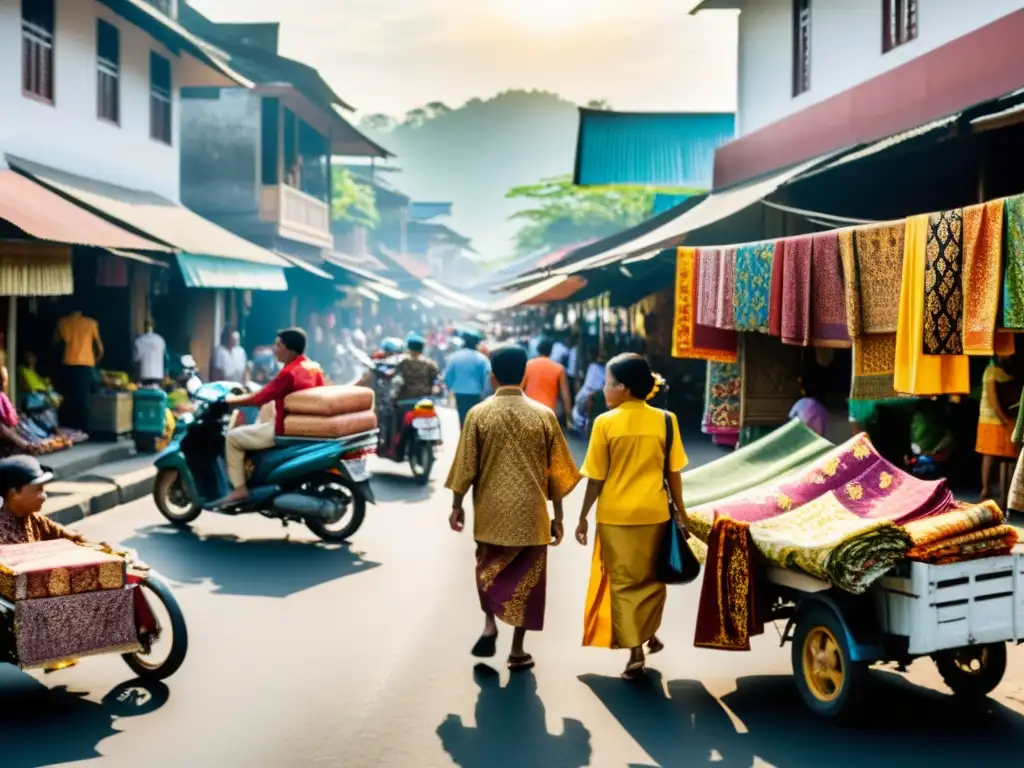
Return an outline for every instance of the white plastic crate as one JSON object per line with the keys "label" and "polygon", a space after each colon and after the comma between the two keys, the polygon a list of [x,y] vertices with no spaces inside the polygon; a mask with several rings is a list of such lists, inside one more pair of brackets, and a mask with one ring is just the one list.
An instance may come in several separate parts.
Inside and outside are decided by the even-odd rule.
{"label": "white plastic crate", "polygon": [[913,655],[926,655],[939,651],[979,644],[1019,640],[1024,632],[1024,549],[1019,548],[1011,555],[945,565],[935,565],[906,561],[877,582],[873,590],[881,628],[890,634],[909,638],[909,652]]}

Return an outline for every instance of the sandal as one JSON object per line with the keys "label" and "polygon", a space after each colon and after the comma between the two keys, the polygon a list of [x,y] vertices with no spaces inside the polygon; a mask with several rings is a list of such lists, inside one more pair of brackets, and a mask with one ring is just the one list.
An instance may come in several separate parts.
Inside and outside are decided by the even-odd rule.
{"label": "sandal", "polygon": [[508,669],[511,671],[532,669],[536,663],[530,654],[525,654],[521,656],[509,655],[507,663]]}
{"label": "sandal", "polygon": [[623,673],[621,673],[621,679],[628,681],[636,681],[642,677],[645,669],[645,661],[641,660],[642,661],[634,661],[629,663]]}
{"label": "sandal", "polygon": [[647,652],[652,655],[661,652],[665,647],[664,643],[655,636],[650,639],[647,644]]}
{"label": "sandal", "polygon": [[498,634],[497,632],[491,635],[481,635],[476,642],[471,651],[472,656],[480,658],[490,658],[496,656],[496,645]]}

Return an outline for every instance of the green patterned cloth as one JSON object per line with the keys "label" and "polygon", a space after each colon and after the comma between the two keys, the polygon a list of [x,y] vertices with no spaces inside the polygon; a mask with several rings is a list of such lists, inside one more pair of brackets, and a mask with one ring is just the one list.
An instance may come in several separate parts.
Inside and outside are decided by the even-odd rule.
{"label": "green patterned cloth", "polygon": [[1003,285],[1003,327],[1011,329],[1020,330],[1024,329],[1024,194],[1005,199],[1005,229],[1006,235],[1004,247],[1005,259],[1005,269]]}
{"label": "green patterned cloth", "polygon": [[769,333],[769,314],[772,270],[773,266],[775,246],[775,242],[763,242],[738,248],[736,258],[736,275],[734,287],[734,305],[735,327],[737,331]]}

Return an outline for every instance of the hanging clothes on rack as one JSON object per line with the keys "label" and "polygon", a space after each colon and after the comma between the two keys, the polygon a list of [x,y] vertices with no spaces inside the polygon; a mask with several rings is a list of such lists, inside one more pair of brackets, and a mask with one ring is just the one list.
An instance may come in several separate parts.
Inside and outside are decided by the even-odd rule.
{"label": "hanging clothes on rack", "polygon": [[999,309],[999,293],[1003,243],[1004,199],[963,208],[963,291],[964,301],[963,324],[963,352],[968,355],[990,356],[994,354],[995,341]]}
{"label": "hanging clothes on rack", "polygon": [[800,346],[809,346],[811,335],[811,303],[812,237],[808,235],[788,239],[786,243],[782,283],[781,336],[784,344]]}
{"label": "hanging clothes on rack", "polygon": [[928,355],[924,354],[925,310],[925,272],[926,250],[928,245],[931,215],[908,217],[905,228],[903,268],[900,289],[894,383],[896,391],[902,394],[926,396],[957,394],[966,394],[970,391],[968,358],[963,355]]}
{"label": "hanging clothes on rack", "polygon": [[963,302],[962,263],[963,213],[961,208],[929,214],[925,256],[923,292],[923,350],[926,355],[962,355]]}
{"label": "hanging clothes on rack", "polygon": [[769,323],[772,277],[775,248],[775,242],[762,242],[739,247],[736,252],[734,308],[735,316],[735,327],[737,331],[769,334]]}
{"label": "hanging clothes on rack", "polygon": [[738,339],[736,332],[698,324],[698,308],[700,304],[698,285],[701,266],[700,252],[693,248],[679,248],[677,252],[674,318],[672,342],[672,357],[736,363]]}
{"label": "hanging clothes on rack", "polygon": [[851,344],[847,321],[842,270],[839,253],[838,233],[833,231],[812,236],[811,277],[811,344],[816,347],[837,348],[849,348]]}

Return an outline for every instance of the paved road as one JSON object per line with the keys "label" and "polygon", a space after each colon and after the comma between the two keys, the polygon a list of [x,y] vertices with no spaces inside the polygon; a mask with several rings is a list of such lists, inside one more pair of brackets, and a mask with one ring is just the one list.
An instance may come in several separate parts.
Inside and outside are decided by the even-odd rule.
{"label": "paved road", "polygon": [[480,628],[472,575],[472,540],[446,530],[447,501],[438,476],[429,490],[413,485],[404,467],[381,463],[375,486],[381,501],[348,549],[322,546],[297,525],[288,530],[262,519],[202,516],[190,533],[167,528],[148,499],[82,522],[87,535],[132,546],[173,582],[191,628],[191,650],[185,666],[166,686],[139,687],[119,659],[95,658],[53,675],[25,674],[11,668],[0,668],[0,767],[9,768],[44,765],[238,767],[288,766],[522,768],[748,766],[899,766],[984,760],[985,765],[1018,765],[1024,742],[1024,649],[1012,653],[1012,673],[985,710],[963,712],[944,694],[928,661],[911,668],[912,685],[891,674],[879,672],[874,710],[866,730],[842,730],[812,720],[797,700],[789,673],[788,649],[779,649],[773,629],[747,654],[699,651],[691,647],[696,588],[672,588],[663,636],[668,645],[648,683],[629,687],[616,677],[624,661],[621,654],[578,647],[590,552],[569,541],[551,557],[547,631],[530,640],[539,665],[532,675],[476,670],[468,652]]}

